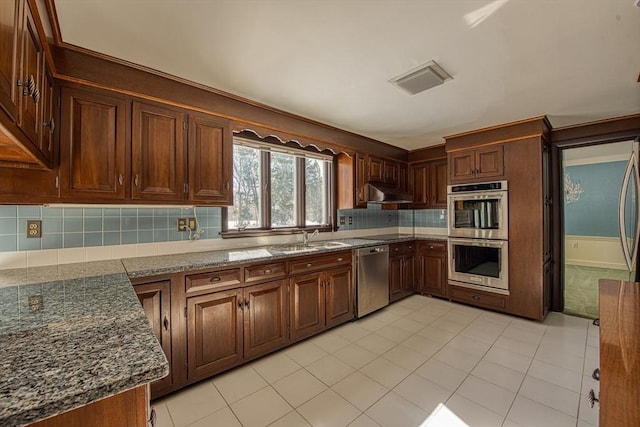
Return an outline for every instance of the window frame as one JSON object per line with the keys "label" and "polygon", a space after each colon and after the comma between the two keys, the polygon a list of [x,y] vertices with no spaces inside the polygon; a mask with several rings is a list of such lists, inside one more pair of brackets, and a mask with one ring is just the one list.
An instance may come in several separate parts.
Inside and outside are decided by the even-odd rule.
{"label": "window frame", "polygon": [[[244,138],[234,137],[233,143],[254,148],[260,150],[260,161],[261,167],[260,178],[264,192],[261,201],[261,228],[228,229],[229,207],[222,208],[222,230],[220,234],[222,238],[253,237],[272,235],[296,234],[305,231],[318,230],[322,232],[329,232],[334,230],[336,217],[335,208],[336,187],[335,182],[335,156],[329,155],[305,148],[294,148],[263,142],[259,142]],[[271,153],[283,153],[295,156],[296,168],[295,178],[296,194],[296,226],[288,227],[271,227]],[[306,226],[306,183],[305,158],[311,158],[324,160],[327,191],[327,210],[326,214],[329,224],[318,226]]]}

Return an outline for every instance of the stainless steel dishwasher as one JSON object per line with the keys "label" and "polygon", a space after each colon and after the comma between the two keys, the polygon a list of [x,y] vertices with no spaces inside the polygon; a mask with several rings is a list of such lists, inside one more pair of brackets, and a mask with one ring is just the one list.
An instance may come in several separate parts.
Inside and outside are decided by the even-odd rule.
{"label": "stainless steel dishwasher", "polygon": [[356,295],[357,305],[356,310],[358,318],[377,310],[389,304],[389,284],[388,279],[389,275],[388,271],[389,265],[389,245],[380,245],[382,246],[368,247],[356,250],[356,261],[357,265],[356,278]]}

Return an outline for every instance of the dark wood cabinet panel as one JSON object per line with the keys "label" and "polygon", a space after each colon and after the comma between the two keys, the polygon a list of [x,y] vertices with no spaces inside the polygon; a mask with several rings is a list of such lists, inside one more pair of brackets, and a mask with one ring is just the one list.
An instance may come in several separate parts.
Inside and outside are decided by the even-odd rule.
{"label": "dark wood cabinet panel", "polygon": [[497,144],[490,146],[453,152],[449,153],[448,160],[450,182],[459,182],[480,181],[489,178],[503,177],[504,173],[503,144]]}
{"label": "dark wood cabinet panel", "polygon": [[54,133],[56,126],[56,109],[55,88],[54,81],[48,66],[45,64],[42,82],[41,98],[42,108],[42,129],[40,135],[39,146],[40,150],[48,161],[53,163],[54,151]]}
{"label": "dark wood cabinet panel", "polygon": [[231,126],[229,121],[201,115],[189,115],[188,155],[189,169],[189,200],[194,201],[214,202],[229,205],[233,204],[232,177],[233,147]]}
{"label": "dark wood cabinet panel", "polygon": [[184,131],[185,121],[183,112],[156,105],[133,102],[132,164],[132,198],[171,201],[182,201],[185,197],[186,182],[185,173],[185,150]]}
{"label": "dark wood cabinet panel", "polygon": [[389,297],[390,301],[394,301],[400,298],[402,291],[402,282],[403,278],[402,271],[402,264],[403,260],[402,255],[394,256],[390,255],[389,260]]}
{"label": "dark wood cabinet panel", "polygon": [[290,331],[292,340],[297,340],[317,333],[321,331],[325,328],[325,303],[323,283],[323,274],[319,272],[294,277],[290,279],[290,308],[291,312],[290,317]]}
{"label": "dark wood cabinet panel", "polygon": [[244,358],[252,358],[267,353],[283,346],[289,341],[288,330],[288,317],[287,280],[279,280],[249,287],[244,289]]}
{"label": "dark wood cabinet panel", "polygon": [[358,208],[367,206],[367,200],[366,187],[368,171],[368,168],[366,164],[366,159],[365,155],[359,153],[355,153],[355,180],[356,194],[355,207]]}
{"label": "dark wood cabinet panel", "polygon": [[187,298],[187,310],[188,316],[187,334],[188,380],[191,382],[211,376],[241,362],[243,358],[243,318],[242,301],[243,295],[242,288],[228,291],[216,292],[199,296]]}
{"label": "dark wood cabinet panel", "polygon": [[425,241],[419,243],[416,257],[416,261],[418,273],[418,290],[420,293],[438,296],[447,296],[447,275],[446,266],[447,260],[446,243],[442,242],[433,242]]}
{"label": "dark wood cabinet panel", "polygon": [[[19,77],[21,84],[27,86],[22,86],[22,96],[19,96],[19,115],[18,124],[29,140],[37,146],[39,143],[39,138],[42,131],[41,110],[39,104],[41,96],[41,87],[42,77],[44,70],[44,50],[38,34],[32,11],[28,1],[24,3],[24,17],[20,43],[22,56]],[[32,79],[35,90],[30,91],[28,83]],[[25,90],[30,92],[25,97]]]}
{"label": "dark wood cabinet panel", "polygon": [[384,160],[373,156],[368,156],[368,173],[367,175],[368,181],[381,182],[385,182],[385,173]]}
{"label": "dark wood cabinet panel", "polygon": [[421,164],[412,165],[411,169],[412,171],[412,183],[413,201],[412,208],[427,208],[429,205],[429,187],[428,183],[429,177],[429,163],[419,163]]}
{"label": "dark wood cabinet panel", "polygon": [[507,297],[500,294],[473,289],[452,285],[449,288],[449,297],[453,300],[473,304],[473,305],[491,309],[504,310],[506,306]]}
{"label": "dark wood cabinet panel", "polygon": [[129,105],[125,100],[107,95],[100,92],[89,92],[73,88],[62,88],[62,111],[60,139],[60,197],[70,199],[112,200],[125,199],[126,168],[126,153],[129,112]]}
{"label": "dark wood cabinet panel", "polygon": [[346,267],[334,269],[326,272],[325,289],[326,326],[331,327],[353,319],[354,317],[354,302],[352,272],[351,265]]}
{"label": "dark wood cabinet panel", "polygon": [[398,186],[399,180],[398,173],[399,175],[399,164],[395,162],[385,160],[384,165],[384,183],[394,186]]}
{"label": "dark wood cabinet panel", "polygon": [[402,281],[402,291],[407,294],[412,294],[415,290],[415,256],[412,252],[403,256]]}
{"label": "dark wood cabinet panel", "polygon": [[19,42],[20,38],[22,24],[21,13],[21,0],[5,0],[0,3],[0,105],[13,121],[16,121],[17,117],[18,98],[21,91],[16,85],[17,77],[19,71],[20,54],[21,50]]}
{"label": "dark wood cabinet panel", "polygon": [[151,384],[151,393],[154,398],[173,390],[174,384],[172,365],[171,305],[171,280],[162,280],[160,281],[137,285],[134,286],[135,291],[154,332],[167,358],[170,369],[169,375]]}
{"label": "dark wood cabinet panel", "polygon": [[397,243],[390,245],[389,268],[389,297],[392,302],[407,296],[415,292],[415,244],[412,242],[406,242],[402,243]]}
{"label": "dark wood cabinet panel", "polygon": [[448,176],[447,174],[448,168],[446,159],[435,160],[418,163],[411,166],[412,174],[413,208],[447,208],[447,184]]}

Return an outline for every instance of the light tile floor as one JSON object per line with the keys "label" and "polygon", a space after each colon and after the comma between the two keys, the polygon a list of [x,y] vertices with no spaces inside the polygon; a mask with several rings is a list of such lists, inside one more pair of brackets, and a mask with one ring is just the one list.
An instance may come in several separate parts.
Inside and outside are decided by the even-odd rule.
{"label": "light tile floor", "polygon": [[598,329],[587,319],[550,312],[542,324],[428,297],[414,295],[357,321],[349,323],[154,402],[158,427],[207,426],[231,427],[236,426],[358,426],[423,427],[490,426],[514,427],[597,426],[598,410],[589,408],[586,396],[591,388],[597,391],[598,384],[590,375],[599,364]]}

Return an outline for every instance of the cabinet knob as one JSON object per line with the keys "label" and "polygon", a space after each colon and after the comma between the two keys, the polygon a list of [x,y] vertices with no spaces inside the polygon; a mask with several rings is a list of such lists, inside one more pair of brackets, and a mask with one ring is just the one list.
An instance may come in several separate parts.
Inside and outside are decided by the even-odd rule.
{"label": "cabinet knob", "polygon": [[118,178],[118,182],[121,187],[123,185],[123,181],[124,181],[122,173],[119,173]]}
{"label": "cabinet knob", "polygon": [[312,263],[307,263],[306,266],[308,268],[312,266]]}
{"label": "cabinet knob", "polygon": [[243,301],[239,300],[238,303],[238,308],[239,310],[243,310]]}
{"label": "cabinet knob", "polygon": [[344,258],[340,257],[336,260],[339,262],[343,261],[343,259]]}
{"label": "cabinet knob", "polygon": [[479,301],[480,299],[480,297],[475,295],[473,295],[472,298],[473,299],[476,301]]}
{"label": "cabinet knob", "polygon": [[226,191],[230,190],[230,184],[228,180],[225,184],[224,188],[226,189],[224,190],[228,190]]}
{"label": "cabinet knob", "polygon": [[169,322],[167,316],[165,315],[164,317],[163,324],[165,331],[167,331],[169,327]]}
{"label": "cabinet knob", "polygon": [[139,187],[139,176],[137,173],[134,178],[134,185],[137,187]]}
{"label": "cabinet knob", "polygon": [[265,269],[263,272],[263,274],[269,274],[273,271],[270,269]]}
{"label": "cabinet knob", "polygon": [[247,299],[244,304],[247,309],[251,308],[250,307],[250,301],[251,300]]}
{"label": "cabinet knob", "polygon": [[55,122],[53,117],[48,121],[42,123],[43,127],[48,127],[51,133],[53,133],[55,128]]}
{"label": "cabinet knob", "polygon": [[600,370],[601,369],[597,368],[593,371],[592,376],[592,378],[598,381],[600,380]]}
{"label": "cabinet knob", "polygon": [[209,280],[211,283],[212,281],[212,283],[221,281],[221,277],[217,276],[213,277],[212,276]]}

